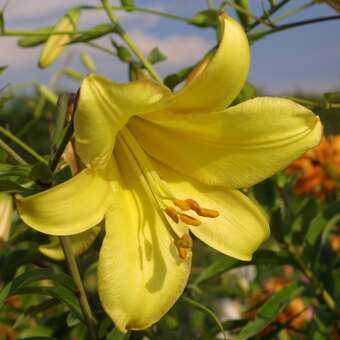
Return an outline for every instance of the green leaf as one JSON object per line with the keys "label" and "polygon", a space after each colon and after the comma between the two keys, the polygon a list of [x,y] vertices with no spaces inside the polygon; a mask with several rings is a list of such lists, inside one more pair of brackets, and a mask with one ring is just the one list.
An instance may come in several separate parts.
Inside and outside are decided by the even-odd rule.
{"label": "green leaf", "polygon": [[319,251],[322,233],[326,230],[327,226],[332,225],[335,221],[339,219],[340,215],[340,202],[336,202],[328,206],[312,220],[305,236],[305,243],[306,245],[304,250],[304,254],[306,258],[311,262],[315,261],[315,259]]}
{"label": "green leaf", "polygon": [[69,99],[70,95],[66,93],[59,95],[58,99],[53,117],[55,117],[54,124],[54,129],[52,138],[51,151],[52,155],[55,153],[60,142],[63,132],[65,125],[67,111],[68,107]]}
{"label": "green leaf", "polygon": [[4,13],[2,9],[0,12],[0,33],[3,33],[5,30],[5,22]]}
{"label": "green leaf", "polygon": [[49,298],[38,304],[33,306],[31,306],[25,310],[24,314],[27,316],[33,317],[37,314],[43,312],[48,309],[56,306],[61,303],[56,299],[54,298]]}
{"label": "green leaf", "polygon": [[87,70],[91,72],[95,72],[96,70],[96,65],[94,61],[91,56],[87,52],[83,51],[82,53],[81,51],[80,57],[83,64],[87,69]]}
{"label": "green leaf", "polygon": [[158,47],[154,47],[156,48],[152,49],[147,58],[148,60],[151,64],[155,64],[163,61],[167,59],[167,57],[160,51]]}
{"label": "green leaf", "polygon": [[337,92],[330,92],[326,93],[323,95],[326,102],[330,104],[333,103],[340,103],[340,91],[335,91]]}
{"label": "green leaf", "polygon": [[60,286],[52,287],[48,287],[40,286],[38,287],[24,287],[16,290],[16,294],[22,295],[24,294],[28,294],[45,295],[53,297],[59,300],[63,303],[67,305],[70,309],[72,311],[76,314],[79,319],[83,320],[83,316],[80,307],[79,302],[75,294],[67,288]]}
{"label": "green leaf", "polygon": [[33,166],[31,171],[30,176],[32,179],[41,183],[51,183],[53,179],[53,175],[50,169],[47,164],[40,162]]}
{"label": "green leaf", "polygon": [[132,62],[133,60],[130,50],[126,47],[118,44],[115,40],[111,39],[111,43],[114,48],[115,48],[117,55],[118,58],[122,61],[128,63]]}
{"label": "green leaf", "polygon": [[173,74],[167,75],[164,80],[164,84],[168,87],[173,90],[176,86],[186,79],[191,72],[194,68],[194,66],[192,66],[184,68]]}
{"label": "green leaf", "polygon": [[89,29],[88,28],[88,32],[82,34],[73,39],[69,44],[73,44],[86,42],[94,40],[99,38],[110,33],[115,32],[115,27],[110,24],[99,24],[95,26]]}
{"label": "green leaf", "polygon": [[[20,38],[17,43],[19,47],[25,48],[34,47],[42,44],[46,42],[49,37],[48,35],[42,35],[40,36],[29,36]],[[53,30],[53,26],[49,26],[47,27],[43,27],[35,31],[35,33],[51,33]]]}
{"label": "green leaf", "polygon": [[248,322],[236,338],[238,340],[245,340],[250,338],[254,336],[260,332],[272,322],[274,321],[276,317],[290,301],[301,294],[304,289],[297,283],[293,283],[283,288],[278,292],[271,296],[257,311],[255,320]]}
{"label": "green leaf", "polygon": [[233,105],[235,105],[243,102],[250,99],[255,98],[257,94],[256,87],[250,83],[248,81],[243,87],[236,99],[234,100]]}
{"label": "green leaf", "polygon": [[128,11],[133,11],[133,10],[135,6],[135,1],[133,0],[120,0],[121,5]]}
{"label": "green leaf", "polygon": [[50,89],[45,85],[41,84],[37,84],[36,87],[37,92],[53,105],[55,105],[57,104],[58,96]]}
{"label": "green leaf", "polygon": [[0,66],[0,74],[2,74],[8,67],[8,65],[3,65],[5,66]]}
{"label": "green leaf", "polygon": [[275,184],[271,178],[259,183],[253,187],[253,193],[255,198],[268,212],[271,211],[275,204],[276,195],[275,194]]}
{"label": "green leaf", "polygon": [[[216,261],[202,271],[197,277],[194,281],[194,284],[197,285],[205,281],[222,274],[223,273],[239,266],[241,266],[240,265],[241,261],[238,260],[231,257],[225,257],[219,261]],[[247,265],[250,263],[246,262],[241,264]]]}
{"label": "green leaf", "polygon": [[181,300],[197,309],[201,310],[202,311],[211,317],[215,322],[219,329],[223,335],[224,339],[227,339],[225,334],[224,329],[219,319],[213,311],[207,307],[188,297],[184,296],[181,299]]}
{"label": "green leaf", "polygon": [[196,285],[200,284],[215,277],[220,275],[230,270],[238,267],[247,266],[252,264],[259,265],[268,265],[268,264],[277,266],[289,264],[292,265],[293,263],[288,253],[284,252],[276,252],[269,250],[258,250],[254,255],[252,262],[248,262],[242,261],[229,257],[225,256],[220,260],[213,263],[202,271],[196,278],[192,284]]}
{"label": "green leaf", "polygon": [[106,340],[121,340],[128,339],[129,335],[129,333],[127,334],[125,334],[121,332],[116,328],[115,328],[107,335]]}
{"label": "green leaf", "polygon": [[12,283],[12,288],[11,292],[14,293],[19,289],[38,281],[45,280],[51,280],[56,283],[63,285],[68,289],[75,291],[75,287],[71,278],[66,274],[61,272],[57,274],[49,269],[35,269],[22,274],[15,278]]}
{"label": "green leaf", "polygon": [[80,81],[84,78],[84,75],[78,71],[73,69],[69,67],[66,67],[62,69],[63,74],[69,78],[73,80]]}
{"label": "green leaf", "polygon": [[218,12],[215,10],[210,9],[208,10],[200,11],[190,19],[189,24],[194,25],[200,27],[218,27]]}
{"label": "green leaf", "polygon": [[8,283],[0,292],[0,310],[1,308],[5,302],[11,291],[12,286],[12,282]]}
{"label": "green leaf", "polygon": [[15,193],[30,193],[30,190],[20,185],[13,181],[7,180],[0,180],[0,192]]}
{"label": "green leaf", "polygon": [[25,177],[29,177],[31,172],[32,167],[29,165],[15,165],[0,163],[0,177],[9,177],[14,176]]}

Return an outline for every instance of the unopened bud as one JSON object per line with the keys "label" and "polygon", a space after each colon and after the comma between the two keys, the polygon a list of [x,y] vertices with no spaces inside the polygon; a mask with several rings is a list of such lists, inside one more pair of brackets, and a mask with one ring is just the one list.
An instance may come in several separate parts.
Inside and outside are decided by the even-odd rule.
{"label": "unopened bud", "polygon": [[3,243],[7,241],[9,237],[11,227],[13,208],[12,197],[9,195],[2,193],[0,195],[0,248]]}
{"label": "unopened bud", "polygon": [[[48,39],[41,53],[39,60],[39,67],[46,68],[52,64],[62,53],[67,45],[72,39],[72,35],[64,34],[66,35],[51,35]],[[58,21],[53,30],[53,32],[74,31],[76,30],[76,27],[79,20],[80,12],[80,8],[73,8],[63,17]]]}

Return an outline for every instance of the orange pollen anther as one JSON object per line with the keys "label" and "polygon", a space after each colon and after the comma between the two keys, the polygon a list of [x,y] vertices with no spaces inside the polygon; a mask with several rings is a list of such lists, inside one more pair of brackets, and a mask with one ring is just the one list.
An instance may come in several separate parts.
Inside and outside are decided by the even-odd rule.
{"label": "orange pollen anther", "polygon": [[211,209],[205,208],[201,208],[197,211],[196,211],[198,215],[204,217],[215,218],[219,216],[219,211]]}
{"label": "orange pollen anther", "polygon": [[201,220],[200,222],[199,220],[195,218],[185,214],[181,214],[180,216],[180,220],[184,223],[192,226],[198,226],[201,224]]}
{"label": "orange pollen anther", "polygon": [[184,211],[190,210],[191,208],[190,204],[183,200],[175,199],[174,201],[173,199],[173,204],[179,208]]}
{"label": "orange pollen anther", "polygon": [[191,238],[187,233],[180,238],[176,239],[174,242],[177,249],[180,257],[183,259],[185,259],[188,255],[189,251],[192,247],[192,240]]}
{"label": "orange pollen anther", "polygon": [[185,201],[190,207],[190,209],[196,212],[197,212],[201,209],[200,206],[195,200],[191,199],[186,199]]}
{"label": "orange pollen anther", "polygon": [[180,222],[179,221],[179,219],[176,209],[172,207],[168,207],[165,209],[165,213],[176,223]]}

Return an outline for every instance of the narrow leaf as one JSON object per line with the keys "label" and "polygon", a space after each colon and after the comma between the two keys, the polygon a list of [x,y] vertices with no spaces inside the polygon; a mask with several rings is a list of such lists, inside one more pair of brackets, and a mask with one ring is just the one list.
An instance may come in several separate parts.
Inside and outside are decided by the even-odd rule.
{"label": "narrow leaf", "polygon": [[94,40],[106,35],[115,31],[115,27],[110,24],[99,24],[95,26],[89,29],[88,28],[88,32],[82,34],[73,39],[69,44],[72,44],[81,43]]}
{"label": "narrow leaf", "polygon": [[147,58],[148,60],[151,64],[155,64],[163,61],[167,59],[165,55],[160,51],[158,47],[154,47],[156,48],[152,49]]}
{"label": "narrow leaf", "polygon": [[[17,43],[19,47],[26,48],[37,46],[42,44],[46,42],[49,37],[48,35],[42,35],[40,36],[29,36],[20,38]],[[35,31],[37,33],[51,33],[53,30],[53,26],[49,26],[47,27],[43,27]]]}
{"label": "narrow leaf", "polygon": [[1,308],[5,302],[7,298],[10,293],[12,285],[12,282],[8,283],[0,292],[0,310]]}
{"label": "narrow leaf", "polygon": [[289,302],[293,299],[301,294],[304,289],[297,283],[293,283],[283,288],[278,292],[271,296],[257,311],[255,320],[248,322],[236,338],[238,340],[245,340],[250,338],[254,336],[260,332],[272,322],[274,321],[276,317]]}
{"label": "narrow leaf", "polygon": [[38,93],[42,96],[53,105],[55,105],[57,104],[58,96],[51,90],[45,85],[39,83],[39,84],[36,85],[36,89]]}
{"label": "narrow leaf", "polygon": [[211,317],[215,322],[219,329],[223,335],[223,337],[225,340],[227,339],[225,334],[224,329],[220,321],[216,315],[212,310],[207,307],[188,297],[184,296],[180,299],[183,301],[197,309],[201,310],[202,311]]}
{"label": "narrow leaf", "polygon": [[133,0],[120,0],[122,6],[128,11],[133,11],[133,10],[135,6],[135,1]]}
{"label": "narrow leaf", "polygon": [[22,177],[29,177],[31,172],[31,166],[29,165],[15,165],[0,163],[0,178],[3,177],[17,176]]}
{"label": "narrow leaf", "polygon": [[216,10],[208,9],[210,10],[206,10],[198,12],[197,14],[193,16],[189,22],[189,24],[194,25],[200,27],[218,27],[218,14]]}
{"label": "narrow leaf", "polygon": [[81,60],[83,64],[87,69],[87,70],[91,72],[95,72],[96,70],[96,65],[94,61],[91,56],[87,52],[83,51],[80,55]]}
{"label": "narrow leaf", "polygon": [[194,68],[194,66],[192,66],[184,68],[173,74],[171,74],[165,77],[164,82],[165,85],[171,89],[173,89],[179,84],[186,79],[191,72]]}

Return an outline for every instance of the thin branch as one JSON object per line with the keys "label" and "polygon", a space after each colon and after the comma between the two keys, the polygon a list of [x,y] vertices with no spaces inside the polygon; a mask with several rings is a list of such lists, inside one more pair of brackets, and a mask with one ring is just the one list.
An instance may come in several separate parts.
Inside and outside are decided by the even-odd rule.
{"label": "thin branch", "polygon": [[274,27],[271,30],[253,33],[254,34],[250,34],[247,36],[251,39],[257,39],[278,32],[286,30],[292,28],[308,25],[323,22],[329,21],[338,20],[340,19],[340,15],[332,15],[334,16],[329,16],[325,17],[310,19],[305,20],[291,23]]}

